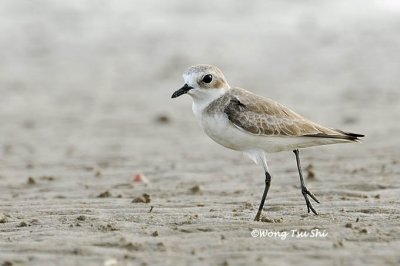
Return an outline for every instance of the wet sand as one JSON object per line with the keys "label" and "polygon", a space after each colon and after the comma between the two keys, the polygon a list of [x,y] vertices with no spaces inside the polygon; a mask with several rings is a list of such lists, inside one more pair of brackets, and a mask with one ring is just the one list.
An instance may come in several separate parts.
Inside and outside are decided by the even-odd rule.
{"label": "wet sand", "polygon": [[[399,77],[400,7],[393,1],[336,1],[330,4],[312,0],[305,4],[259,0],[253,4],[218,2],[143,1],[113,3],[93,1],[43,1],[39,3],[6,1],[0,4],[0,93],[0,265],[250,265],[257,264],[280,265],[398,265],[400,237],[399,177],[400,173],[400,103]],[[263,189],[264,179],[261,169],[239,153],[220,147],[205,136],[192,115],[190,97],[170,99],[171,93],[182,85],[181,74],[189,65],[208,62],[220,66],[232,86],[240,86],[283,103],[306,117],[326,125],[368,135],[361,144],[318,147],[300,151],[304,169],[311,164],[314,177],[306,179],[307,186],[322,203],[313,205],[320,215],[307,214],[299,183],[295,158],[292,151],[267,155],[272,177],[272,183],[261,222],[253,222]],[[267,232],[317,232],[329,234],[325,237],[275,237]],[[251,237],[260,230],[268,236]]]}

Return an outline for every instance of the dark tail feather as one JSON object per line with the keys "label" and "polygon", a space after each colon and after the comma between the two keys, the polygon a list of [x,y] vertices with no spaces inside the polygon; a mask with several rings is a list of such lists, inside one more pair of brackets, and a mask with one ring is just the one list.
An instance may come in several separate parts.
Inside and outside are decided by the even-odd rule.
{"label": "dark tail feather", "polygon": [[360,138],[365,137],[365,135],[361,134],[354,133],[342,131],[343,130],[334,129],[345,136],[344,137],[344,138],[352,141],[360,141],[359,137]]}
{"label": "dark tail feather", "polygon": [[337,129],[335,130],[341,133],[346,136],[348,140],[357,141],[361,140],[358,138],[362,138],[366,136],[362,134],[360,134],[354,133],[342,131],[342,130]]}
{"label": "dark tail feather", "polygon": [[351,141],[358,142],[362,139],[359,138],[366,136],[364,135],[355,133],[345,132],[341,130],[335,129],[334,130],[339,134],[335,135],[321,133],[309,135],[305,135],[303,136],[312,137],[327,138],[342,139]]}

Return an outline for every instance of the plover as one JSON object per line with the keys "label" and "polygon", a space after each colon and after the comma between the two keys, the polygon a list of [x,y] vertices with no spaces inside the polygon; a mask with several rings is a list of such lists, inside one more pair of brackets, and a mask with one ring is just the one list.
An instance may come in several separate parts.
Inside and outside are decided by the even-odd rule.
{"label": "plover", "polygon": [[301,192],[305,199],[308,211],[317,214],[308,197],[309,195],[315,202],[320,203],[313,193],[308,190],[304,182],[299,155],[299,149],[314,146],[341,143],[347,143],[358,142],[363,135],[326,127],[304,118],[288,108],[270,99],[256,95],[244,89],[230,86],[222,72],[216,66],[201,64],[189,67],[183,74],[185,83],[183,87],[173,93],[172,98],[178,97],[184,94],[188,94],[193,98],[192,110],[201,127],[210,138],[221,145],[234,150],[244,152],[256,163],[261,165],[265,172],[265,186],[258,210],[254,220],[259,221],[264,204],[271,182],[271,176],[268,169],[265,153],[269,153],[285,151],[293,151],[295,155],[300,178]]}

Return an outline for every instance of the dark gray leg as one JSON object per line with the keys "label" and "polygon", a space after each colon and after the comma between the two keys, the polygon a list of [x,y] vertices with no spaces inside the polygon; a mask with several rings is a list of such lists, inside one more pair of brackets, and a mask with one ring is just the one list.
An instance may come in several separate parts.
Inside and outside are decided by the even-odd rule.
{"label": "dark gray leg", "polygon": [[308,198],[309,195],[315,202],[320,203],[313,193],[310,192],[306,187],[303,179],[302,172],[299,155],[299,151],[300,150],[296,149],[292,151],[295,153],[297,164],[299,174],[300,178],[301,186],[301,191],[305,199],[308,211],[308,213],[310,213],[310,209],[315,215],[319,215],[318,214],[312,206]]}
{"label": "dark gray leg", "polygon": [[266,197],[268,193],[271,181],[271,177],[267,170],[265,173],[265,186],[263,194],[259,208],[255,218],[254,221],[259,221]]}

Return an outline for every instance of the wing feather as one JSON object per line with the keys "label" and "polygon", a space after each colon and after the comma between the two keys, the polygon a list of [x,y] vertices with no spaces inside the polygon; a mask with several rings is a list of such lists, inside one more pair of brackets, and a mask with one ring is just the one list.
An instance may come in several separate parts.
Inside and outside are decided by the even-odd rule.
{"label": "wing feather", "polygon": [[249,133],[264,136],[302,136],[309,137],[332,138],[343,139],[357,141],[358,137],[362,137],[363,135],[345,132],[338,130],[328,128],[306,119],[284,106],[276,102],[266,98],[261,97],[239,88],[233,88],[224,111],[230,121],[237,127]]}

